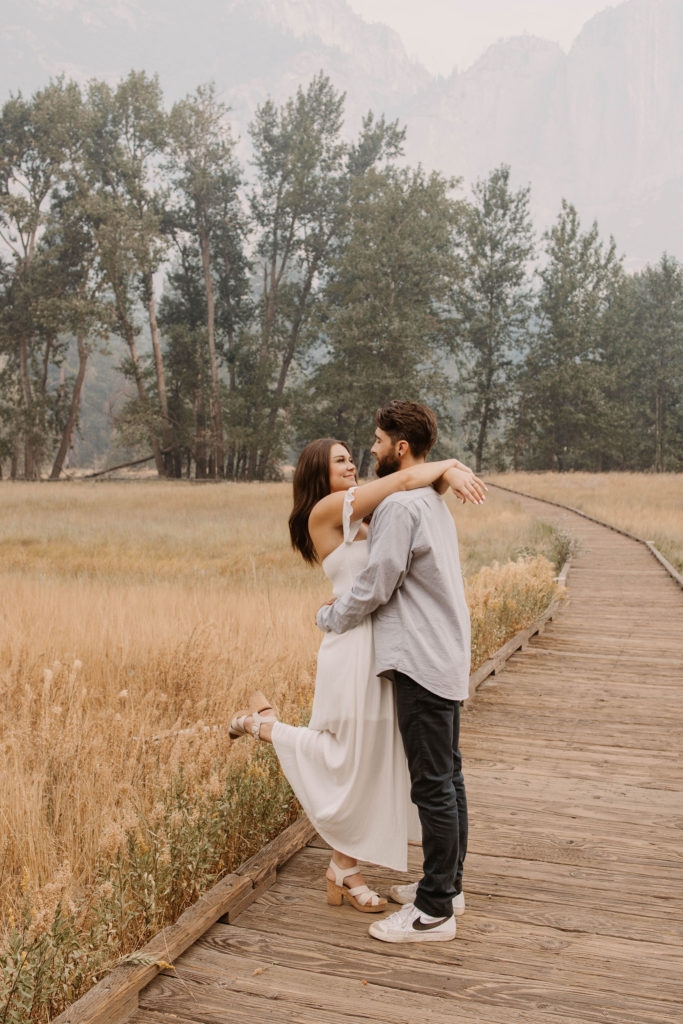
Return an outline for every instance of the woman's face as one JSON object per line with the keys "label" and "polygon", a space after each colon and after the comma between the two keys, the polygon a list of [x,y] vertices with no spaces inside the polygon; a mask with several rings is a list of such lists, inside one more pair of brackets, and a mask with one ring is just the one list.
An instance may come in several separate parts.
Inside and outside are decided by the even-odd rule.
{"label": "woman's face", "polygon": [[330,493],[349,489],[356,484],[356,470],[350,454],[343,445],[336,443],[331,446],[330,453]]}

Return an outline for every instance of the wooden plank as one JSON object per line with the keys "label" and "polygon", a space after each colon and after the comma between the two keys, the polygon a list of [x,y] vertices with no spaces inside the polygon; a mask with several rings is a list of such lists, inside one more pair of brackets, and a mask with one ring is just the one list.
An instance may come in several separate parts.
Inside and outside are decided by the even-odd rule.
{"label": "wooden plank", "polygon": [[[504,922],[513,922],[512,932],[519,932],[522,924],[524,935],[555,933],[556,937],[575,932],[589,946],[594,935],[598,935],[604,948],[609,948],[611,940],[624,940],[646,944],[653,938],[652,920],[643,918],[637,911],[604,912],[586,907],[576,908],[569,902],[569,889],[561,902],[528,899],[512,895],[482,897],[472,893],[469,900],[467,913],[458,923],[459,937],[474,933],[481,927],[486,931],[495,931],[499,937],[505,929]],[[325,906],[323,889],[314,889],[306,895],[299,886],[282,883],[269,892],[264,899],[252,905],[239,919],[237,926],[265,931],[276,928],[280,934],[303,938],[315,936],[323,938],[335,935],[340,927],[349,930],[349,938],[355,942],[368,925],[358,924],[356,912],[345,914],[332,912]],[[681,927],[674,914],[657,927],[658,947],[676,954],[680,961]],[[436,955],[430,943],[427,956]]]}
{"label": "wooden plank", "polygon": [[[151,1005],[155,995],[162,994],[167,1005],[168,984],[181,994],[176,1006],[185,1013],[194,1001],[187,988],[219,988],[224,997],[227,1012],[230,992],[272,996],[279,1008],[283,1001],[320,1011],[321,988],[311,982],[324,983],[325,1005],[362,1019],[380,1020],[397,1024],[414,1024],[423,1017],[438,1024],[452,1024],[454,1010],[462,1021],[480,1022],[484,1008],[489,1020],[509,1024],[511,1010],[531,1014],[552,1008],[553,1019],[586,1019],[611,1024],[671,1024],[675,1004],[665,999],[648,999],[627,993],[601,993],[598,1006],[594,992],[521,978],[508,979],[468,970],[459,958],[451,953],[450,970],[430,971],[427,966],[437,944],[428,949],[421,945],[417,964],[404,947],[388,945],[382,955],[374,953],[378,945],[366,934],[348,960],[352,980],[331,973],[333,958],[340,955],[335,942],[325,955],[329,970],[315,971],[292,966],[282,967],[267,957],[211,951],[205,939],[186,953],[178,966],[177,978],[159,978],[150,986],[141,1005]],[[386,984],[394,959],[413,960],[411,983],[406,992],[401,984],[394,988]],[[364,973],[376,954],[380,960],[377,979],[358,977],[359,959]],[[437,995],[430,993],[419,976],[429,974],[434,980]],[[324,953],[324,943],[319,943],[318,960]],[[403,972],[410,967],[401,963]]]}
{"label": "wooden plank", "polygon": [[512,658],[496,679],[489,681],[496,686],[507,685],[518,679],[524,683],[537,681],[546,687],[549,697],[563,686],[566,697],[568,675],[571,674],[572,692],[583,691],[588,694],[595,693],[596,669],[600,674],[600,685],[607,693],[618,692],[627,696],[634,694],[651,700],[676,701],[681,697],[680,673],[675,665],[663,663],[648,663],[646,659],[640,659],[637,665],[629,658],[625,665],[619,656],[603,654],[598,656],[580,655],[570,652],[528,649],[524,663]]}
{"label": "wooden plank", "polygon": [[[636,729],[629,723],[610,723],[606,726],[589,716],[584,709],[577,708],[577,715],[566,722],[566,728],[570,737],[581,743],[611,745],[626,750],[656,750],[662,741],[661,730],[656,727],[640,727]],[[537,738],[550,738],[564,727],[555,716],[538,707],[534,714],[526,717],[523,726],[525,734]],[[487,725],[490,735],[508,735],[511,713],[506,707],[506,694],[501,692],[501,701],[487,708]],[[683,722],[672,720],[668,727],[668,738],[673,748],[680,750],[683,746]],[[512,701],[510,707],[515,708]]]}
{"label": "wooden plank", "polygon": [[[232,984],[201,974],[199,981],[186,975],[182,979],[160,976],[149,990],[142,994],[140,1011],[131,1019],[131,1023],[147,1018],[138,1016],[145,1011],[156,1011],[159,1006],[163,1011],[161,1020],[201,1022],[201,1024],[263,1024],[268,1021],[277,1024],[361,1024],[366,1021],[370,1024],[380,1024],[387,1019],[371,1011],[368,1006],[363,1007],[363,1016],[344,1011],[345,1001],[339,1005],[310,1005],[297,999],[283,997],[266,985],[258,986],[256,977],[250,986],[248,982]],[[435,1024],[446,1024],[446,1017],[435,1018]],[[264,991],[255,993],[253,989],[258,987]]]}
{"label": "wooden plank", "polygon": [[468,720],[463,732],[461,747],[469,758],[476,758],[478,752],[497,763],[525,764],[530,763],[562,765],[567,774],[579,775],[592,765],[599,769],[612,769],[620,776],[631,767],[634,774],[641,774],[643,780],[640,784],[656,788],[661,774],[665,773],[673,778],[680,777],[682,761],[680,751],[668,745],[666,749],[632,749],[626,750],[603,743],[588,743],[557,728],[555,736],[539,739],[525,734],[522,743],[518,734],[509,729],[506,734],[494,737],[489,733],[487,718],[488,710],[482,701],[478,711],[467,713],[477,715],[473,720]]}
{"label": "wooden plank", "polygon": [[644,841],[635,848],[624,849],[618,841],[611,842],[605,831],[597,837],[591,833],[586,835],[573,835],[571,829],[558,822],[557,827],[550,816],[545,822],[535,817],[533,825],[512,825],[502,816],[494,821],[487,821],[487,832],[472,829],[468,848],[478,852],[490,852],[495,849],[503,856],[586,867],[602,864],[609,866],[624,864],[633,874],[633,884],[638,885],[641,877],[657,872],[672,874],[680,865],[680,853],[671,855],[656,839],[650,842]]}
{"label": "wooden plank", "polygon": [[[335,934],[297,938],[279,935],[276,929],[261,931],[254,929],[211,929],[189,954],[195,964],[206,964],[211,950],[213,963],[220,969],[222,954],[260,958],[263,963],[338,977],[357,978],[362,957],[362,973],[366,980],[391,988],[436,996],[449,991],[448,975],[455,965],[471,975],[478,973],[490,977],[492,971],[491,944],[504,948],[505,956],[497,955],[496,972],[508,981],[528,979],[530,971],[555,983],[576,986],[579,982],[595,991],[623,993],[625,976],[642,973],[643,956],[648,957],[648,976],[639,977],[638,995],[649,999],[674,1001],[680,992],[679,977],[681,959],[662,961],[659,956],[670,957],[670,948],[653,944],[647,951],[638,943],[604,939],[600,937],[566,933],[559,937],[551,929],[522,929],[506,922],[492,930],[493,919],[477,915],[467,922],[459,921],[455,952],[448,944],[422,948],[422,956],[417,961],[406,948],[395,950],[390,958],[378,944],[367,948],[348,931],[344,931],[345,945],[338,942]],[[186,956],[180,967],[190,963]]]}
{"label": "wooden plank", "polygon": [[[358,915],[351,912],[337,915],[348,920],[352,914],[352,936],[345,927],[343,937],[334,933],[317,933],[294,943],[272,936],[272,930],[261,936],[251,936],[251,955],[243,928],[230,929],[237,944],[232,953],[216,945],[217,929],[186,953],[178,965],[177,981],[207,983],[212,975],[229,990],[268,991],[299,1001],[302,1006],[320,1005],[313,981],[319,976],[325,979],[326,1004],[375,1017],[374,1006],[383,1005],[384,1020],[402,1024],[412,1024],[422,1018],[452,1021],[456,1009],[462,1020],[493,1020],[502,1022],[510,1012],[531,1013],[544,1009],[573,1022],[578,1017],[616,1023],[671,1020],[677,1007],[667,992],[651,998],[616,990],[596,992],[590,986],[558,984],[545,976],[541,982],[522,976],[504,976],[496,973],[482,955],[482,971],[472,971],[459,942],[410,945],[377,944],[357,922]],[[349,979],[367,981],[355,997]],[[548,963],[557,958],[558,949],[545,951]]]}
{"label": "wooden plank", "polygon": [[[669,878],[649,878],[646,884],[635,889],[629,888],[633,877],[625,870],[601,868],[577,868],[573,866],[508,858],[471,851],[467,855],[465,885],[467,897],[478,895],[486,900],[508,896],[517,898],[530,897],[565,904],[570,893],[572,903],[577,906],[602,911],[610,909],[656,919],[672,917],[675,925],[683,924],[683,891],[675,895]],[[280,877],[280,884],[303,885],[315,892],[323,892],[322,881],[327,863],[326,852],[308,847],[290,861]],[[383,892],[392,884],[415,880],[421,876],[421,852],[418,847],[409,849],[409,870],[405,873],[392,872],[375,866],[364,866],[363,871],[370,885]]]}
{"label": "wooden plank", "polygon": [[[610,779],[590,782],[584,779],[548,777],[547,773],[540,771],[528,771],[525,766],[508,765],[504,767],[479,765],[467,788],[473,795],[473,805],[492,796],[499,804],[530,814],[536,806],[544,813],[551,811],[560,815],[586,819],[598,817],[605,821],[631,822],[636,825],[657,823],[668,829],[679,829],[683,826],[683,809],[676,794],[669,791],[654,791],[628,783]],[[672,815],[681,814],[677,821]]]}
{"label": "wooden plank", "polygon": [[[250,997],[263,1001],[267,1016],[251,1017],[252,1021],[276,1020],[320,1024],[321,1021],[349,1024],[349,1020],[397,1024],[415,1024],[415,1005],[411,1006],[404,993],[396,994],[390,989],[369,983],[363,984],[359,977],[351,984],[331,976],[324,977],[324,1017],[321,1012],[321,992],[310,982],[323,980],[304,971],[279,968],[259,958],[223,955],[217,965],[204,949],[198,959],[196,949],[191,951],[192,961],[185,960],[179,965],[177,977],[159,976],[141,998],[141,1007],[160,1005],[177,1013],[200,1020],[234,1020],[232,1007]],[[452,1013],[439,999],[423,996],[419,1001],[420,1009],[426,1010],[433,1024],[452,1024]],[[205,1016],[206,1007],[211,1007],[223,1017]],[[196,1015],[201,1006],[201,1016]]]}
{"label": "wooden plank", "polygon": [[[582,715],[590,714],[607,727],[611,724],[630,725],[637,735],[641,727],[655,727],[660,731],[660,740],[654,751],[666,745],[661,734],[675,717],[679,717],[683,708],[683,696],[674,692],[669,699],[665,689],[658,700],[654,700],[652,694],[643,691],[641,686],[634,683],[632,688],[625,684],[617,698],[607,688],[602,691],[602,695],[596,694],[594,688],[580,684],[572,689],[572,698],[576,708],[580,707]],[[527,679],[525,688],[511,686],[509,680],[486,688],[485,697],[500,706],[515,709],[522,720],[534,713],[539,701],[543,673],[535,673]],[[548,681],[548,691],[543,708],[553,714],[558,724],[563,724],[563,707],[567,700],[567,694],[562,692],[562,678],[553,675]],[[572,720],[565,723],[571,728]]]}

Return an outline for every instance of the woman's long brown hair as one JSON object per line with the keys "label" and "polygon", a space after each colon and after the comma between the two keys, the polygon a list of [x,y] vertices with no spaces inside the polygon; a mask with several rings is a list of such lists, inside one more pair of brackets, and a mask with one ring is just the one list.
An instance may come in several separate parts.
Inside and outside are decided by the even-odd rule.
{"label": "woman's long brown hair", "polygon": [[293,478],[293,507],[289,520],[289,531],[292,545],[309,564],[315,564],[318,559],[308,529],[308,520],[313,507],[324,497],[330,493],[330,454],[333,444],[339,444],[351,453],[346,443],[333,438],[322,438],[311,442],[303,449],[298,459]]}

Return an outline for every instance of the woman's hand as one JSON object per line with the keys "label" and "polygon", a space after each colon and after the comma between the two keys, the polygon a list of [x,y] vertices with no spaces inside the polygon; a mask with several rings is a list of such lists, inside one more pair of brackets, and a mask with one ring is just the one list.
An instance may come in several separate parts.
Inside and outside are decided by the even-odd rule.
{"label": "woman's hand", "polygon": [[487,488],[483,481],[475,475],[472,470],[460,463],[458,466],[447,470],[443,477],[451,489],[463,504],[469,501],[475,504],[483,504],[486,499]]}

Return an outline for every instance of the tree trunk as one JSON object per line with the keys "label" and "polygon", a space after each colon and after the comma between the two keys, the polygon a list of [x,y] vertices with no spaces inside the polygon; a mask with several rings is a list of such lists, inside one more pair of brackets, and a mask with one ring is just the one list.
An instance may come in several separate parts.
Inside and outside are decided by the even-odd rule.
{"label": "tree trunk", "polygon": [[267,420],[264,442],[259,458],[258,471],[258,478],[263,479],[272,448],[275,425],[278,413],[281,407],[281,401],[290,368],[297,350],[299,337],[304,318],[305,307],[313,284],[314,271],[310,271],[304,283],[299,301],[299,307],[291,329],[289,343],[283,355],[278,378]]}
{"label": "tree trunk", "polygon": [[663,405],[662,396],[658,388],[655,399],[655,472],[663,472]]}
{"label": "tree trunk", "polygon": [[79,334],[77,338],[79,358],[79,366],[72,393],[69,415],[62,436],[58,451],[55,457],[49,480],[58,480],[62,471],[65,459],[70,446],[74,428],[77,420],[80,404],[80,399],[85,375],[88,356],[90,351],[84,342],[83,336]]}
{"label": "tree trunk", "polygon": [[235,348],[234,331],[232,313],[232,305],[228,284],[231,266],[228,258],[224,256],[224,262],[226,285],[226,303],[228,311],[229,323],[229,328],[227,333],[228,349],[228,358],[229,390],[233,393],[236,389]]}
{"label": "tree trunk", "polygon": [[19,339],[19,351],[20,383],[24,409],[24,478],[29,481],[37,478],[33,443],[33,406],[29,367],[28,350],[28,339],[22,335]]}
{"label": "tree trunk", "polygon": [[[124,329],[124,336],[129,348],[134,370],[134,375],[138,396],[143,406],[148,406],[148,396],[145,390],[139,356],[137,350],[134,332],[126,317],[121,317],[121,322]],[[158,438],[150,431],[150,442],[154,456],[155,466],[160,477],[165,477],[165,470],[161,448]]]}
{"label": "tree trunk", "polygon": [[257,477],[258,461],[258,446],[256,442],[253,442],[249,447],[248,457],[246,461],[247,471],[247,478],[254,481]]}
{"label": "tree trunk", "polygon": [[485,398],[478,433],[477,442],[475,448],[475,471],[477,474],[481,472],[484,447],[486,438],[488,419],[488,401]]}
{"label": "tree trunk", "polygon": [[212,397],[211,420],[213,431],[213,457],[217,475],[222,477],[224,473],[224,458],[222,412],[220,392],[220,384],[215,342],[215,302],[210,263],[210,243],[207,229],[200,228],[199,237],[204,275],[207,305],[207,334],[210,362],[212,386]]}
{"label": "tree trunk", "polygon": [[165,378],[160,340],[155,308],[155,303],[153,289],[153,276],[149,271],[145,276],[145,287],[148,315],[154,358],[160,407],[166,426],[169,420]]}
{"label": "tree trunk", "polygon": [[482,409],[477,440],[475,451],[475,472],[480,474],[482,466],[483,456],[488,428],[491,405],[491,390],[493,375],[493,370],[490,360],[487,369],[482,405]]}

